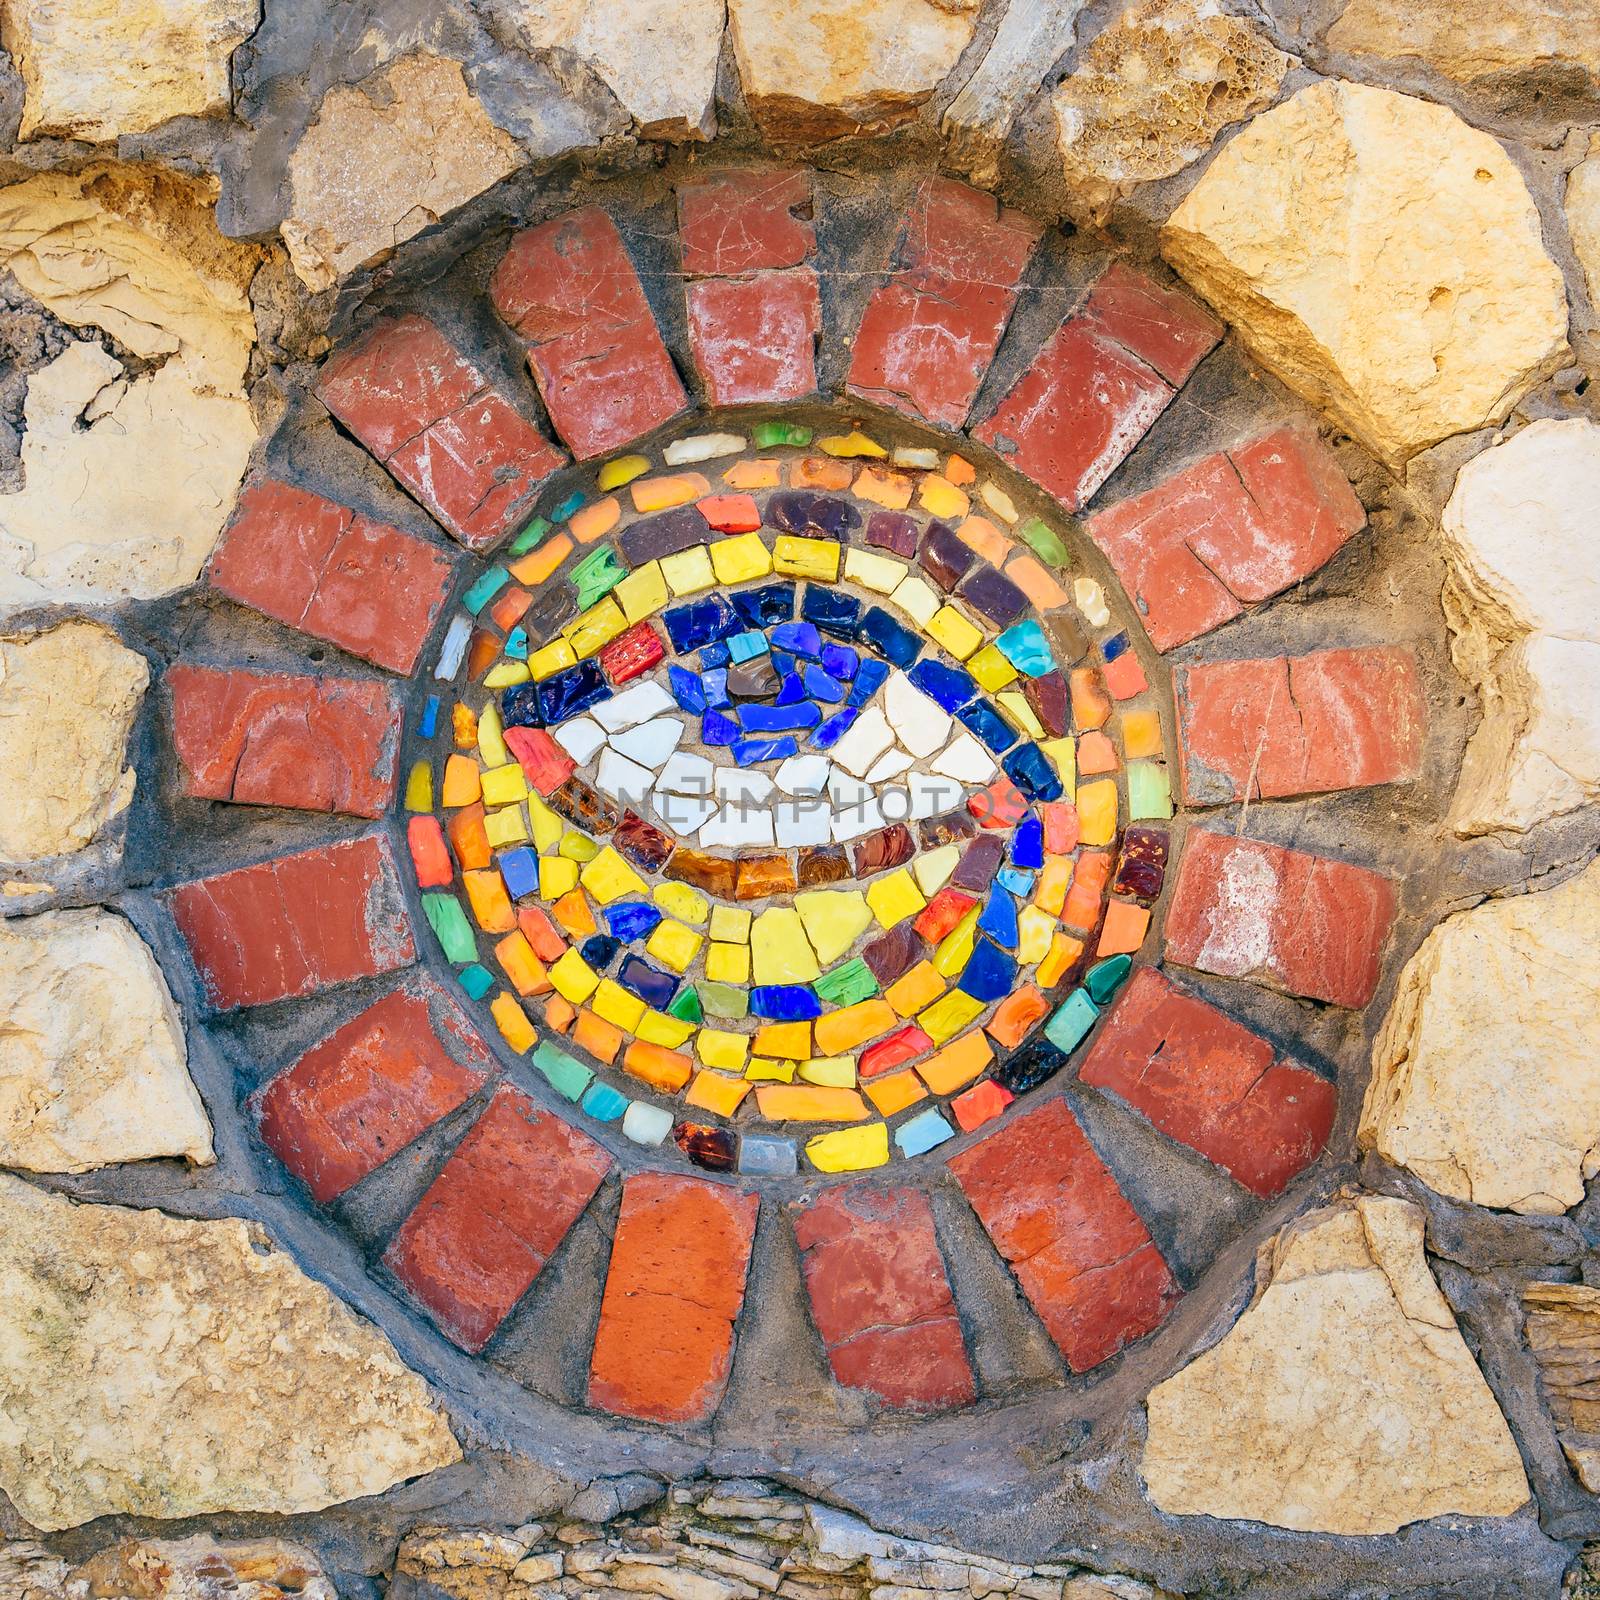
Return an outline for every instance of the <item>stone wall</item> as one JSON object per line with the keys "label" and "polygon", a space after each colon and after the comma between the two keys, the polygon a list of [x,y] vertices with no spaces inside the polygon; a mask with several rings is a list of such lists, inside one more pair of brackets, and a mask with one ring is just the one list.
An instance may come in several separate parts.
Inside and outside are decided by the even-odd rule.
{"label": "stone wall", "polygon": [[[0,1596],[661,1596],[664,1600],[867,1599],[1586,1594],[1600,1516],[1593,1404],[1600,1104],[1591,1083],[1600,906],[1600,405],[1600,8],[1220,0],[303,0],[0,0],[0,1540]],[[529,688],[542,737],[559,693],[601,695],[699,644],[692,604],[770,578],[830,632],[905,668],[855,780],[947,764],[984,798],[899,839],[892,829],[734,864],[708,932],[726,975],[799,931],[798,987],[856,951],[805,1043],[708,1019],[639,1002],[603,974],[620,945],[591,875],[611,781],[568,745],[513,743],[477,685]],[[493,900],[454,832],[448,788],[521,766],[516,803],[574,845],[571,889]],[[626,873],[681,936],[649,945],[656,978],[702,974],[691,881],[653,868],[695,850],[630,824]],[[925,648],[968,675],[947,713],[909,663]],[[957,850],[980,833],[1011,840],[979,880]],[[827,921],[772,907],[828,884]],[[716,753],[704,704],[684,752]],[[772,1059],[743,1081],[747,1033]]]}

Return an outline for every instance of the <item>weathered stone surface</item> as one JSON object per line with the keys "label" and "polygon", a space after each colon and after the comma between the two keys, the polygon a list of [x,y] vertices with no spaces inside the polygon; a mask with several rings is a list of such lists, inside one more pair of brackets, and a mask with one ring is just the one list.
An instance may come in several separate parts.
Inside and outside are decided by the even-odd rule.
{"label": "weathered stone surface", "polygon": [[331,89],[289,161],[290,208],[281,230],[296,273],[313,290],[328,289],[349,272],[382,260],[396,247],[510,174],[524,159],[514,139],[494,125],[467,85],[459,63],[425,51],[404,56],[355,84]]}
{"label": "weathered stone surface", "polygon": [[1600,1086],[1593,1071],[1593,995],[1600,986],[1600,865],[1591,864],[1583,873],[1552,890],[1486,902],[1439,923],[1402,971],[1392,1009],[1373,1047],[1373,1074],[1362,1113],[1359,1141],[1451,1198],[1528,1213],[1559,1213],[1584,1198],[1584,1180],[1600,1170]]}
{"label": "weathered stone surface", "polygon": [[1563,281],[1542,243],[1539,218],[1524,181],[1499,144],[1442,106],[1355,83],[1322,82],[1258,117],[1223,150],[1161,232],[1166,257],[1232,322],[1251,351],[1288,384],[1333,415],[1392,468],[1440,439],[1505,418],[1513,402],[1566,358],[1567,309]]}
{"label": "weathered stone surface", "polygon": [[459,1447],[422,1381],[403,1367],[390,1344],[241,1220],[191,1221],[111,1206],[80,1205],[0,1175],[0,1473],[0,1484],[23,1517],[39,1528],[58,1531],[110,1513],[176,1518],[232,1509],[292,1514],[371,1494],[459,1459]]}
{"label": "weathered stone surface", "polygon": [[1461,471],[1443,515],[1441,537],[1448,564],[1444,601],[1455,668],[1480,691],[1484,715],[1466,753],[1450,820],[1461,835],[1527,827],[1592,801],[1600,791],[1600,554],[1593,535],[1593,512],[1600,489],[1600,425],[1574,419],[1540,421],[1470,461]]}
{"label": "weathered stone surface", "polygon": [[1219,1343],[1153,1391],[1148,1400],[1149,1432],[1141,1469],[1151,1499],[1163,1512],[1255,1520],[1290,1529],[1360,1535],[1390,1533],[1411,1522],[1440,1515],[1501,1516],[1519,1509],[1529,1493],[1517,1447],[1425,1263],[1421,1208],[1400,1200],[1361,1196],[1306,1214],[1261,1248],[1253,1305]]}
{"label": "weathered stone surface", "polygon": [[[182,1541],[127,1537],[97,1552],[68,1572],[63,1562],[58,1592],[62,1600],[88,1600],[92,1596],[136,1597],[140,1600],[289,1600],[337,1600],[337,1590],[310,1549],[273,1538],[223,1542],[202,1533]],[[4,1593],[3,1555],[0,1551],[0,1593]]]}
{"label": "weathered stone surface", "polygon": [[34,636],[0,639],[0,860],[16,864],[37,861],[83,849],[132,801],[136,773],[124,764],[128,737],[149,679],[145,658],[124,647],[110,628],[73,620]]}
{"label": "weathered stone surface", "polygon": [[1566,1455],[1581,1483],[1591,1493],[1600,1492],[1600,1383],[1600,1290],[1584,1284],[1530,1283],[1524,1291],[1525,1335],[1540,1369],[1540,1381]]}
{"label": "weathered stone surface", "polygon": [[214,1159],[207,1116],[188,1073],[183,1026],[154,957],[129,923],[109,911],[94,909],[50,913],[0,922],[0,1011],[7,1019],[0,1041],[0,1164],[36,1171],[82,1171],[117,1162],[180,1155],[207,1165]]}
{"label": "weathered stone surface", "polygon": [[1584,272],[1591,305],[1600,305],[1600,132],[1591,135],[1587,156],[1569,175],[1565,196],[1565,208],[1570,236]]}
{"label": "weathered stone surface", "polygon": [[911,117],[948,74],[974,33],[978,0],[813,0],[802,7],[789,0],[729,0],[729,26],[746,102],[766,136],[782,142],[822,141],[860,132],[885,130]]}
{"label": "weathered stone surface", "polygon": [[610,0],[517,0],[505,10],[525,48],[531,51],[559,50],[575,54],[599,77],[633,119],[644,137],[677,140],[708,140],[716,133],[715,88],[725,15],[725,0],[635,0],[623,7]]}
{"label": "weathered stone surface", "polygon": [[74,343],[29,379],[21,457],[25,481],[21,492],[0,498],[0,608],[41,602],[155,597],[194,581],[231,509],[257,430],[242,384],[255,333],[247,289],[261,256],[258,248],[224,239],[216,229],[211,186],[151,167],[100,165],[74,175],[46,173],[0,190],[0,269],[67,325],[103,330],[134,356],[161,364],[136,375],[96,340]]}
{"label": "weathered stone surface", "polygon": [[1206,153],[1224,127],[1271,103],[1289,62],[1257,26],[1226,14],[1216,0],[1147,0],[1095,37],[1052,98],[1071,211],[1084,220],[1101,221],[1115,201],[1141,183],[1171,176]]}
{"label": "weathered stone surface", "polygon": [[260,14],[259,0],[86,0],[0,0],[0,41],[13,56],[24,82],[24,102],[19,138],[54,137],[100,142],[148,131],[175,116],[226,115],[229,109],[229,61],[234,49],[256,29]]}
{"label": "weathered stone surface", "polygon": [[1350,0],[1324,38],[1334,50],[1392,61],[1422,61],[1453,80],[1467,82],[1542,69],[1582,69],[1592,78],[1600,75],[1600,11],[1591,0],[1538,0],[1507,7],[1459,4],[1459,0],[1412,0],[1402,8],[1381,0]]}

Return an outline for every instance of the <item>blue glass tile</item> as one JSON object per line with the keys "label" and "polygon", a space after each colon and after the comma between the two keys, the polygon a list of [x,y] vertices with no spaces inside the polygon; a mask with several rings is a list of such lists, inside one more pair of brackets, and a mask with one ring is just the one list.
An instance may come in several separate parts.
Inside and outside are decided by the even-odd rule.
{"label": "blue glass tile", "polygon": [[1033,801],[1048,802],[1059,799],[1065,791],[1060,777],[1037,744],[1029,742],[1020,746],[1004,757],[1001,764],[1006,774],[1023,794]]}
{"label": "blue glass tile", "polygon": [[785,622],[773,628],[771,634],[771,643],[773,647],[815,660],[820,656],[821,638],[817,628],[811,622]]}
{"label": "blue glass tile", "polygon": [[796,585],[791,582],[766,584],[755,588],[741,590],[732,595],[732,602],[742,619],[751,627],[763,628],[786,621],[793,617]]}
{"label": "blue glass tile", "polygon": [[991,753],[999,755],[1016,744],[1020,736],[992,705],[980,698],[956,712],[957,719],[984,744]]}
{"label": "blue glass tile", "polygon": [[823,718],[815,703],[805,701],[794,705],[784,706],[744,703],[738,709],[739,723],[746,733],[770,734],[803,731],[817,727]]}
{"label": "blue glass tile", "polygon": [[824,751],[832,748],[857,719],[860,713],[856,709],[847,707],[827,719],[812,734],[808,742],[815,749]]}
{"label": "blue glass tile", "polygon": [[775,706],[784,707],[798,704],[808,697],[804,678],[800,672],[790,672],[783,677],[778,694],[774,702]]}
{"label": "blue glass tile", "polygon": [[708,710],[702,721],[702,742],[708,747],[731,746],[741,733],[740,726],[733,718],[718,710]]}
{"label": "blue glass tile", "polygon": [[724,638],[740,630],[741,621],[731,604],[717,592],[668,609],[663,613],[662,620],[668,631],[675,653],[682,655]]}
{"label": "blue glass tile", "polygon": [[937,1109],[929,1109],[910,1119],[895,1130],[894,1139],[903,1156],[912,1157],[922,1154],[944,1143],[954,1135],[954,1130]]}
{"label": "blue glass tile", "polygon": [[699,663],[702,670],[710,668],[724,668],[728,666],[732,658],[729,644],[718,642],[706,646],[701,650]]}
{"label": "blue glass tile", "polygon": [[758,631],[747,630],[734,636],[727,641],[727,648],[731,661],[736,664],[749,660],[767,652],[769,647],[766,637]]}
{"label": "blue glass tile", "polygon": [[991,886],[986,903],[978,921],[978,931],[986,934],[1004,949],[1013,951],[1017,948],[1019,929],[1016,903],[1009,891],[997,882]]}
{"label": "blue glass tile", "polygon": [[843,685],[819,666],[808,664],[804,668],[802,679],[806,694],[818,701],[834,704],[843,703],[847,692]]}
{"label": "blue glass tile", "polygon": [[822,1014],[822,1004],[810,987],[803,985],[765,985],[753,987],[749,992],[750,1013],[756,1017],[779,1021],[813,1020]]}
{"label": "blue glass tile", "polygon": [[987,1003],[999,1000],[1011,992],[1015,982],[1017,967],[1015,959],[986,939],[978,941],[959,980],[958,988],[973,998]]}
{"label": "blue glass tile", "polygon": [[1101,647],[1104,660],[1108,664],[1120,658],[1131,647],[1127,633],[1118,633],[1105,640]]}
{"label": "blue glass tile", "polygon": [[725,709],[733,704],[727,688],[728,678],[728,670],[723,667],[709,669],[701,674],[701,682],[708,709]]}
{"label": "blue glass tile", "polygon": [[545,679],[537,685],[539,711],[547,725],[553,726],[582,711],[611,697],[612,691],[596,658],[590,658]]}
{"label": "blue glass tile", "polygon": [[1027,1038],[995,1072],[995,1080],[1015,1095],[1023,1095],[1052,1077],[1066,1061],[1067,1055],[1048,1038],[1042,1029]]}
{"label": "blue glass tile", "polygon": [[829,641],[823,643],[821,651],[821,667],[829,675],[842,682],[848,682],[855,676],[860,660],[860,653],[850,646]]}
{"label": "blue glass tile", "polygon": [[419,735],[424,739],[431,739],[436,732],[440,709],[440,697],[436,695],[429,695],[420,718],[418,728]]}
{"label": "blue glass tile", "polygon": [[652,1008],[663,1009],[670,1004],[677,991],[680,981],[678,977],[656,966],[636,953],[630,953],[623,962],[617,974],[617,981]]}
{"label": "blue glass tile", "polygon": [[1002,868],[997,874],[996,881],[1004,886],[1009,892],[1026,899],[1033,892],[1036,876],[1034,871],[1013,867]]}
{"label": "blue glass tile", "polygon": [[648,937],[662,919],[662,914],[655,906],[643,901],[632,900],[618,902],[606,908],[604,913],[610,933],[623,942],[631,942]]}
{"label": "blue glass tile", "polygon": [[517,625],[507,637],[504,647],[504,653],[510,660],[526,660],[529,653],[529,638],[525,627]]}
{"label": "blue glass tile", "polygon": [[976,683],[965,671],[930,658],[918,662],[908,673],[910,681],[944,710],[952,714],[971,700],[976,692]]}
{"label": "blue glass tile", "polygon": [[909,668],[921,653],[924,644],[921,636],[901,624],[885,610],[874,606],[866,614],[861,623],[861,635],[884,657],[902,670]]}
{"label": "blue glass tile", "polygon": [[1055,669],[1055,663],[1050,646],[1042,628],[1036,620],[1028,619],[1017,624],[1001,633],[994,643],[1018,671],[1030,677],[1040,677]]}
{"label": "blue glass tile", "polygon": [[854,596],[834,588],[812,584],[807,587],[802,597],[802,617],[822,632],[847,640],[856,637],[861,623],[861,601]]}
{"label": "blue glass tile", "polygon": [[1017,826],[1012,838],[1010,853],[1011,861],[1015,867],[1037,869],[1044,866],[1043,831],[1042,819],[1030,812]]}
{"label": "blue glass tile", "polygon": [[740,738],[734,741],[731,750],[736,764],[742,767],[748,767],[767,761],[785,759],[798,753],[799,745],[797,738],[791,733],[775,737]]}
{"label": "blue glass tile", "polygon": [[580,953],[584,961],[596,972],[603,973],[615,958],[621,946],[621,942],[618,938],[608,934],[595,934],[586,940],[581,947]]}
{"label": "blue glass tile", "polygon": [[531,848],[520,847],[502,853],[496,860],[508,893],[514,900],[535,893],[538,885],[538,857]]}
{"label": "blue glass tile", "polygon": [[540,705],[540,685],[530,682],[510,687],[501,694],[501,715],[503,727],[536,727],[544,725]]}
{"label": "blue glass tile", "polygon": [[886,663],[873,658],[868,658],[861,661],[848,698],[848,705],[857,708],[863,707],[871,697],[888,679],[890,670]]}
{"label": "blue glass tile", "polygon": [[668,686],[678,706],[685,711],[696,714],[706,710],[707,702],[699,674],[677,664],[669,664],[668,669]]}

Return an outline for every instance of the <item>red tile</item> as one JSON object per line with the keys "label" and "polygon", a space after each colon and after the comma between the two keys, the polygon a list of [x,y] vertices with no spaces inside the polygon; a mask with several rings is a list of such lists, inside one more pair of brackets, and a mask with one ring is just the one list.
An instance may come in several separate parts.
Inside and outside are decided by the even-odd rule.
{"label": "red tile", "polygon": [[1112,1091],[1164,1133],[1200,1153],[1258,1196],[1275,1196],[1322,1151],[1331,1130],[1337,1106],[1336,1086],[1310,1071],[1276,1059],[1272,1045],[1210,1005],[1179,990],[1157,969],[1139,969],[1097,1032],[1079,1072],[1079,1081]]}
{"label": "red tile", "polygon": [[1189,804],[1212,805],[1341,790],[1415,779],[1420,768],[1426,715],[1414,649],[1396,645],[1323,651],[1300,657],[1208,663],[1178,670],[1176,685],[1181,734],[1180,752],[1184,795]]}
{"label": "red tile", "polygon": [[1339,1006],[1362,1007],[1371,999],[1379,977],[1382,951],[1396,914],[1396,888],[1388,878],[1360,866],[1266,843],[1196,828],[1186,841],[1166,925],[1166,955],[1172,962],[1229,977],[1249,978]]}
{"label": "red tile", "polygon": [[385,1251],[384,1262],[454,1342],[471,1353],[481,1350],[533,1281],[591,1200],[612,1164],[609,1156],[595,1141],[510,1087],[502,1085]]}
{"label": "red tile", "polygon": [[846,1386],[865,1389],[889,1406],[926,1410],[968,1404],[975,1398],[975,1388],[927,1196],[916,1190],[841,1186],[820,1192],[791,1208],[812,1312],[836,1379]]}
{"label": "red tile", "polygon": [[1083,306],[1082,315],[1153,368],[1174,387],[1181,387],[1222,336],[1222,324],[1185,293],[1162,285],[1124,263],[1115,262],[1097,280]]}
{"label": "red tile", "polygon": [[617,1414],[666,1423],[692,1423],[707,1419],[721,1402],[732,1362],[735,1322],[742,1306],[759,1204],[758,1196],[698,1179],[661,1173],[640,1173],[626,1180],[592,1357],[589,1403]]}
{"label": "red tile", "polygon": [[581,460],[622,447],[681,412],[688,402],[633,266],[611,219],[597,206],[576,209],[516,235],[490,281],[490,296],[500,317],[527,342],[529,365],[557,432]]}
{"label": "red tile", "polygon": [[1285,427],[1232,451],[1203,458],[1164,483],[1094,515],[1084,524],[1139,607],[1156,648],[1167,650],[1209,631],[1316,571],[1364,524],[1365,514],[1329,450],[1311,434]]}
{"label": "red tile", "polygon": [[703,279],[686,285],[689,331],[694,360],[710,405],[729,405],[796,400],[816,390],[815,352],[822,325],[817,275],[809,267],[789,271],[759,273],[748,277]]}
{"label": "red tile", "polygon": [[395,791],[401,706],[397,690],[376,681],[198,667],[180,663],[169,670],[165,680],[172,702],[174,747],[181,763],[183,792],[197,798],[379,817],[386,813]]}
{"label": "red tile", "polygon": [[603,672],[613,685],[620,686],[643,674],[665,658],[665,645],[660,635],[648,621],[641,621],[610,642],[599,652],[598,659]]}
{"label": "red tile", "polygon": [[472,1095],[484,1082],[494,1059],[444,990],[425,976],[417,976],[344,1023],[273,1079],[255,1099],[263,1139],[282,1163],[309,1188],[317,1203],[326,1204],[376,1169]]}
{"label": "red tile", "polygon": [[999,1125],[995,1131],[950,1161],[949,1166],[1000,1253],[1011,1266],[1029,1300],[1074,1372],[1086,1371],[1154,1329],[1182,1293],[1150,1235],[1087,1140],[1064,1100],[1059,1098]]}
{"label": "red tile", "polygon": [[358,342],[326,360],[315,390],[328,409],[449,531],[470,548],[485,548],[510,530],[537,484],[562,465],[564,458],[426,318],[412,314],[380,323]]}
{"label": "red tile", "polygon": [[850,391],[882,405],[950,427],[963,427],[1015,304],[1018,283],[1042,232],[1040,224],[1018,212],[1001,208],[992,196],[949,179],[931,177],[921,186],[904,223],[897,250],[898,271],[872,295],[855,339],[848,383]]}
{"label": "red tile", "polygon": [[725,276],[798,266],[808,259],[815,247],[815,231],[811,221],[812,182],[809,170],[790,168],[735,169],[686,179],[678,186],[678,205],[683,272],[691,276]]}
{"label": "red tile", "polygon": [[417,958],[387,840],[375,834],[186,883],[170,891],[170,908],[196,965],[209,1005],[219,1010],[258,1005],[303,995],[412,964]]}
{"label": "red tile", "polygon": [[410,674],[449,592],[453,563],[447,553],[418,538],[311,493],[274,480],[261,480],[246,488],[209,564],[209,582],[221,593],[287,625],[396,672]]}
{"label": "red tile", "polygon": [[1101,332],[1093,323],[1081,317],[1068,320],[1042,348],[1031,366],[975,435],[1072,511],[1080,509],[1131,452],[1177,393],[1155,370]]}

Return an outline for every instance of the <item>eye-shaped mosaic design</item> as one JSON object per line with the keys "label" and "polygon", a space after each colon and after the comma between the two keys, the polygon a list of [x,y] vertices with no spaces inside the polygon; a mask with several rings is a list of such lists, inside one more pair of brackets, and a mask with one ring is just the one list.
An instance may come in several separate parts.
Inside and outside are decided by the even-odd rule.
{"label": "eye-shaped mosaic design", "polygon": [[677,1145],[698,1166],[756,1174],[854,1170],[920,1154],[988,1121],[1052,1073],[1090,1030],[1142,946],[1164,878],[1172,807],[1158,699],[1130,635],[1063,536],[958,455],[774,421],[745,434],[700,434],[601,466],[590,488],[551,502],[467,588],[445,633],[409,760],[407,833],[425,914],[460,983],[561,1094],[643,1146]]}

